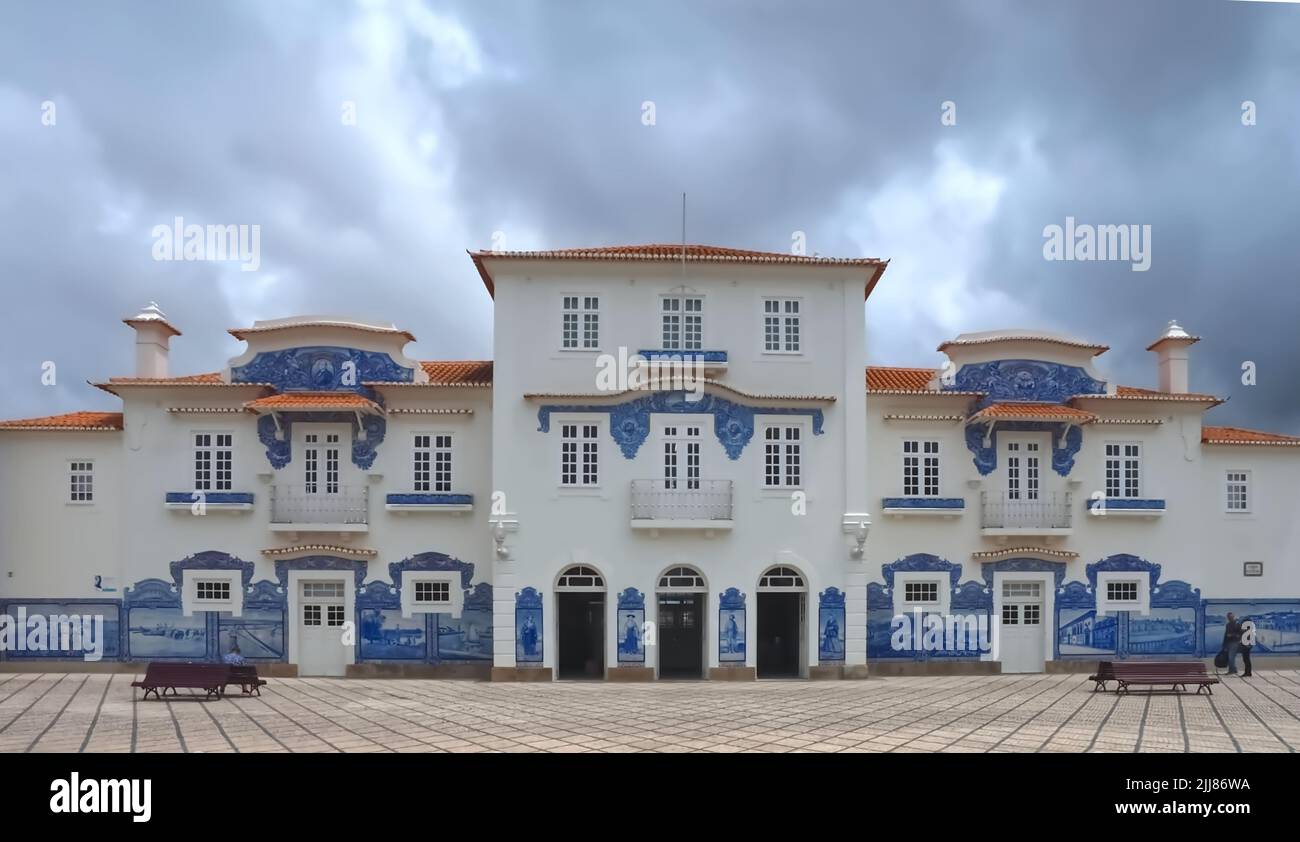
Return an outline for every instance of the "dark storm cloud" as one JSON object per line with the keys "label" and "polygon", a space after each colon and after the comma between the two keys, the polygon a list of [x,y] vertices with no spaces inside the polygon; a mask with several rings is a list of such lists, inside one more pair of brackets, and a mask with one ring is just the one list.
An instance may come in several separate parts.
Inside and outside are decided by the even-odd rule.
{"label": "dark storm cloud", "polygon": [[[0,377],[10,416],[68,410],[93,399],[73,381],[130,372],[130,333],[115,321],[155,297],[187,334],[175,343],[174,370],[207,370],[239,349],[221,330],[251,318],[324,310],[398,321],[422,338],[417,355],[450,356],[489,354],[490,306],[462,249],[490,246],[498,231],[508,249],[678,239],[681,191],[689,194],[688,239],[786,251],[794,231],[806,232],[810,251],[894,259],[867,311],[870,360],[904,364],[936,362],[933,346],[956,331],[1009,326],[1051,327],[1112,344],[1101,366],[1127,383],[1153,385],[1154,364],[1142,350],[1170,317],[1207,339],[1193,351],[1193,387],[1233,396],[1213,417],[1223,422],[1300,431],[1295,241],[1300,132],[1300,7],[1233,2],[972,3],[500,3],[231,6],[17,6],[0,32],[0,140],[7,149],[0,250],[11,290]],[[262,224],[263,267],[249,278],[228,266],[150,261],[149,228],[178,214],[199,222]],[[1046,263],[1041,229],[1070,215],[1084,222],[1151,224],[1154,260],[1145,274],[1120,263]],[[58,391],[38,386],[39,362],[62,358]],[[40,101],[59,102],[59,127],[39,125]],[[1259,364],[1259,387],[1240,386],[1241,361]],[[340,127],[339,103],[356,101],[359,126]],[[1240,125],[1244,99],[1258,103],[1258,126]],[[957,103],[957,126],[939,125],[942,101]],[[642,124],[643,102],[654,102],[656,125]]]}

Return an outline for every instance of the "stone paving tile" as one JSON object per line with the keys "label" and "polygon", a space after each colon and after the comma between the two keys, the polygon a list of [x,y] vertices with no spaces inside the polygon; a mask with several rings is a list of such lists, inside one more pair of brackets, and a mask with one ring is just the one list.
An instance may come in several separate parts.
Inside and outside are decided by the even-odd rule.
{"label": "stone paving tile", "polygon": [[858,682],[671,683],[638,685],[588,683],[516,684],[417,680],[271,679],[260,697],[232,696],[210,702],[195,694],[145,701],[134,698],[128,674],[0,674],[0,752],[452,752],[661,752],[899,753],[1030,752],[1288,752],[1300,750],[1300,670],[1258,671],[1252,679],[1230,679],[1211,695],[1093,693],[1084,675],[902,677]]}

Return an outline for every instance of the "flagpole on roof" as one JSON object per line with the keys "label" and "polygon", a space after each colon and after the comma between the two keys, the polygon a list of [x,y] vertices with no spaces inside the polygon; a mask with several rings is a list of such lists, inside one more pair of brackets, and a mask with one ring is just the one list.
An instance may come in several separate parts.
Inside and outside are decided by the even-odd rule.
{"label": "flagpole on roof", "polygon": [[686,193],[683,191],[682,206],[682,249],[681,253],[682,265],[682,274],[684,279],[686,271]]}

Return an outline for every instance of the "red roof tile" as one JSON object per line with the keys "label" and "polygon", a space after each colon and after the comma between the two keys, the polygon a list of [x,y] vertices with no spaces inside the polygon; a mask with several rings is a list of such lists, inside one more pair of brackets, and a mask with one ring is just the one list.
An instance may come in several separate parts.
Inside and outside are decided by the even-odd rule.
{"label": "red roof tile", "polygon": [[1224,426],[1202,426],[1202,442],[1208,444],[1270,445],[1279,446],[1300,446],[1300,437]]}
{"label": "red roof tile", "polygon": [[103,431],[122,430],[124,426],[122,412],[89,412],[81,411],[52,416],[0,422],[0,429],[23,430]]}
{"label": "red roof tile", "polygon": [[226,385],[220,372],[211,372],[200,374],[175,377],[161,378],[113,377],[108,380],[109,385],[157,385],[161,386],[176,385]]}
{"label": "red roof tile", "polygon": [[243,406],[247,409],[263,411],[288,410],[379,410],[379,405],[362,395],[348,392],[336,392],[332,393],[293,393],[277,394],[246,402]]}
{"label": "red roof tile", "polygon": [[614,261],[679,262],[684,259],[688,262],[764,264],[784,264],[865,267],[875,269],[866,285],[864,297],[868,297],[889,262],[875,258],[838,258],[747,250],[696,244],[642,244],[617,246],[531,251],[481,251],[469,253],[490,295],[494,295],[495,284],[484,263],[484,259]]}
{"label": "red roof tile", "polygon": [[922,391],[928,389],[928,385],[937,372],[933,369],[926,368],[880,366],[867,366],[866,371],[866,386],[868,391]]}
{"label": "red roof tile", "polygon": [[493,361],[421,361],[421,365],[429,377],[429,385],[438,385],[491,386],[493,378]]}
{"label": "red roof tile", "polygon": [[1096,420],[1096,414],[1064,405],[1032,402],[1005,402],[992,404],[977,412],[968,419],[972,422],[994,420],[1034,420],[1065,421],[1082,424],[1089,423]]}

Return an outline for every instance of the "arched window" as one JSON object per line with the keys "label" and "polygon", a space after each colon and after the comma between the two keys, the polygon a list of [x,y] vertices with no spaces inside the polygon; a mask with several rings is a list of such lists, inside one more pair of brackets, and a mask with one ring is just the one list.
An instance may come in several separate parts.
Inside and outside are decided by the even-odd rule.
{"label": "arched window", "polygon": [[703,577],[696,569],[686,566],[679,566],[670,569],[663,573],[659,580],[657,589],[661,591],[678,592],[702,592],[707,591],[707,586]]}
{"label": "arched window", "polygon": [[793,568],[782,566],[775,566],[767,570],[759,580],[759,590],[807,590],[803,575]]}
{"label": "arched window", "polygon": [[604,590],[605,586],[603,578],[599,572],[593,568],[581,565],[576,565],[568,568],[561,574],[557,582],[557,590]]}

